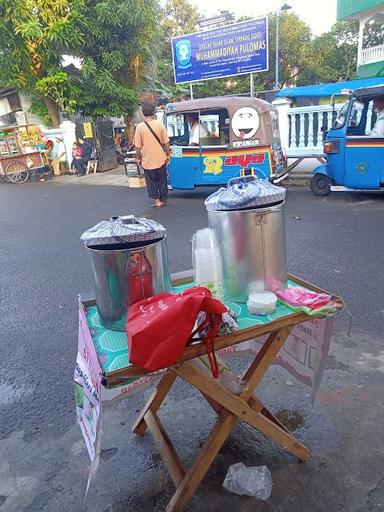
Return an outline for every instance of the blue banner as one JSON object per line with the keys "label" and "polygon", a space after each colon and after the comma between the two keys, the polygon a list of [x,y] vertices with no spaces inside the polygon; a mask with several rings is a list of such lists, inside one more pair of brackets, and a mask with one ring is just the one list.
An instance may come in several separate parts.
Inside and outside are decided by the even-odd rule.
{"label": "blue banner", "polygon": [[175,83],[183,83],[264,71],[268,71],[268,18],[260,18],[214,29],[173,38],[172,41],[173,61],[175,77]]}

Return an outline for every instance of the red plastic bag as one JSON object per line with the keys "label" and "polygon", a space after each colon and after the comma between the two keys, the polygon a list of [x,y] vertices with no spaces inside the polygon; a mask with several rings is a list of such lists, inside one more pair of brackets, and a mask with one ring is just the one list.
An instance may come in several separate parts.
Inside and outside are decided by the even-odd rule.
{"label": "red plastic bag", "polygon": [[[205,287],[194,287],[185,290],[179,294],[163,293],[135,303],[128,308],[128,315],[126,327],[128,340],[129,356],[130,362],[139,366],[148,371],[154,371],[171,366],[177,362],[183,353],[186,346],[191,340],[196,319],[200,311],[205,312],[209,328],[209,335],[203,340],[205,341],[213,375],[216,379],[218,373],[214,350],[213,341],[221,322],[222,314],[229,311],[220,301],[212,297],[211,292]],[[206,322],[203,326],[199,326],[198,330],[206,326]]]}

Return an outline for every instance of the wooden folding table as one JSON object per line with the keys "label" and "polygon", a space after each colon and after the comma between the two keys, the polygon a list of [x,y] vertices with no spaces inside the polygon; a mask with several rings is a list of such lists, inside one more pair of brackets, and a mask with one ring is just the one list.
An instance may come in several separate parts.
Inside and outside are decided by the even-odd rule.
{"label": "wooden folding table", "polygon": [[[203,343],[198,343],[188,346],[180,360],[164,374],[151,397],[141,412],[132,429],[135,434],[143,436],[147,428],[152,436],[175,485],[176,490],[166,509],[167,512],[183,512],[238,420],[244,421],[304,462],[311,456],[309,450],[290,433],[287,429],[254,395],[255,390],[289,335],[296,325],[307,321],[311,318],[303,312],[291,312],[293,313],[264,325],[260,325],[216,338],[214,347],[219,350],[269,333],[267,339],[242,378],[241,392],[237,394],[230,392],[217,381],[191,363],[193,359],[205,354],[205,347]],[[205,398],[217,414],[217,421],[191,467],[187,470],[183,465],[157,413],[178,376],[197,389]],[[147,373],[142,369],[132,365],[126,368],[105,375],[105,384],[109,387],[115,386],[130,378],[140,376]],[[325,292],[319,288],[290,275],[291,279],[313,291]],[[174,286],[189,282],[190,278],[174,281]],[[333,296],[335,302],[342,308],[342,300]]]}

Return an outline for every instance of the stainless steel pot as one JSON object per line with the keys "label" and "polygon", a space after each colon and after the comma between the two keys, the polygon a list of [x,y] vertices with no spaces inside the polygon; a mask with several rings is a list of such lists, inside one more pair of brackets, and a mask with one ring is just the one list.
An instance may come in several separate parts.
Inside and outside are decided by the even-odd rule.
{"label": "stainless steel pot", "polygon": [[215,232],[222,253],[224,294],[226,299],[238,302],[246,302],[251,291],[262,290],[275,290],[284,286],[287,278],[286,249],[284,215],[284,202],[278,205],[261,208],[225,211],[208,211],[208,224]]}
{"label": "stainless steel pot", "polygon": [[137,301],[159,293],[171,292],[171,281],[168,266],[168,260],[166,242],[166,237],[147,244],[141,241],[141,246],[111,250],[87,247],[91,255],[95,286],[97,308],[101,322],[106,328],[119,331],[125,331],[128,306]]}

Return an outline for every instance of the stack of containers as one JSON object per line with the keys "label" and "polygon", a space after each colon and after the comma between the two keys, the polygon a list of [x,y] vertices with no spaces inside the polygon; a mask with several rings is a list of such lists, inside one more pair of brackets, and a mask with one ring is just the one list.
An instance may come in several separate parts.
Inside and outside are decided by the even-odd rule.
{"label": "stack of containers", "polygon": [[212,229],[206,228],[196,232],[192,240],[193,267],[194,269],[194,280],[197,285],[206,287],[210,290],[213,296],[220,300],[224,299],[223,288],[223,276],[222,261],[220,249],[215,233]]}

